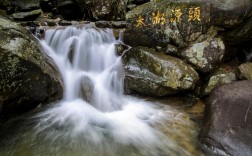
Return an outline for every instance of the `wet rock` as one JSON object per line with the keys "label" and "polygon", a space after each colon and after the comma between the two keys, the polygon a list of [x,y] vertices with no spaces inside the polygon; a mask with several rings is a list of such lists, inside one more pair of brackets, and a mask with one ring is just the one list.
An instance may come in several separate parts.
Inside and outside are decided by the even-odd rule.
{"label": "wet rock", "polygon": [[72,25],[71,21],[63,20],[62,19],[59,23],[59,25],[63,26],[67,26]]}
{"label": "wet rock", "polygon": [[198,40],[194,43],[193,43],[183,51],[181,55],[189,62],[202,72],[207,73],[211,72],[217,65],[219,65],[223,58],[225,51],[225,47],[224,43],[222,39],[217,37],[211,37],[213,36],[209,34],[205,36],[207,38],[206,39],[202,41],[198,41]]}
{"label": "wet rock", "polygon": [[162,97],[155,98],[157,97],[152,97],[146,96],[148,97],[142,97],[145,99],[152,102],[164,105],[171,106],[174,108],[185,109],[187,108],[191,108],[196,102],[197,101],[196,97],[193,96],[188,94],[176,94],[178,95],[174,95]]}
{"label": "wet rock", "polygon": [[62,96],[63,89],[61,80],[60,76],[49,57],[42,52],[38,42],[29,31],[23,28],[17,24],[1,17],[0,20],[0,114],[5,117],[15,114],[23,113],[30,110],[35,108],[40,104],[42,104],[57,100]]}
{"label": "wet rock", "polygon": [[126,74],[125,79],[125,89],[126,93],[133,93],[135,92],[147,95],[154,96],[163,96],[176,93],[180,91],[188,90],[193,89],[195,84],[199,78],[197,72],[191,67],[185,63],[181,60],[164,54],[160,52],[155,52],[155,50],[144,47],[137,47],[129,50],[123,56],[123,61]]}
{"label": "wet rock", "polygon": [[38,10],[35,10],[27,12],[19,12],[12,14],[13,18],[13,19],[18,20],[35,20],[38,16],[42,14],[42,10],[40,9],[36,9]]}
{"label": "wet rock", "polygon": [[113,32],[114,36],[117,40],[120,39],[122,31],[123,30],[117,29],[113,29]]}
{"label": "wet rock", "polygon": [[252,80],[252,63],[250,62],[242,64],[238,67],[238,68],[236,72],[236,73],[240,80],[241,79]]}
{"label": "wet rock", "polygon": [[110,22],[108,21],[97,21],[96,23],[95,21],[95,26],[99,28],[106,28],[110,27]]}
{"label": "wet rock", "polygon": [[245,156],[250,156],[252,152],[252,114],[251,104],[252,96],[252,81],[241,81],[225,85],[219,87],[212,92],[207,102],[205,112],[204,123],[201,132],[201,141],[209,151],[216,153],[219,155],[232,155],[236,156],[240,155]]}
{"label": "wet rock", "polygon": [[[189,43],[195,40],[202,34],[206,33],[210,26],[214,25],[227,28],[234,28],[236,27],[249,17],[249,13],[251,13],[252,2],[248,0],[239,1],[233,0],[228,0],[220,1],[216,0],[210,1],[186,0],[182,1],[164,0],[160,0],[156,2],[150,2],[137,7],[131,11],[127,13],[126,18],[128,26],[124,34],[124,42],[132,46],[143,46],[152,47],[159,46],[166,47],[168,43],[170,43],[179,47],[185,47]],[[198,13],[199,16],[193,15],[193,13]]]}
{"label": "wet rock", "polygon": [[85,77],[85,78],[82,79],[82,85],[80,93],[80,96],[88,102],[91,103],[92,99],[93,91],[94,91],[94,87],[91,80],[90,79]]}
{"label": "wet rock", "polygon": [[89,16],[94,19],[97,20],[124,20],[125,18],[127,2],[127,0],[87,0],[76,0],[76,1],[82,10],[82,12],[88,12]]}
{"label": "wet rock", "polygon": [[113,28],[125,28],[127,23],[124,21],[112,21],[111,23]]}
{"label": "wet rock", "polygon": [[126,27],[126,22],[124,21],[96,21],[95,24],[96,27],[103,28],[108,28],[121,29]]}
{"label": "wet rock", "polygon": [[203,91],[202,95],[206,95],[210,94],[213,89],[221,85],[230,83],[238,80],[237,79],[235,72],[235,67],[233,67],[229,65],[224,65],[220,67],[217,70],[211,74],[209,79],[204,88]]}
{"label": "wet rock", "polygon": [[124,55],[123,54],[124,52],[130,48],[128,46],[121,43],[118,44],[115,44],[116,52],[118,56]]}

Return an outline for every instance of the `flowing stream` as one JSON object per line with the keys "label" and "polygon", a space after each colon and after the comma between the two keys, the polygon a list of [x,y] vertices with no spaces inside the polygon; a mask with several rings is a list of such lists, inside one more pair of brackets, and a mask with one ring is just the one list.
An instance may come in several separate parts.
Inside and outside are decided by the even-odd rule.
{"label": "flowing stream", "polygon": [[64,84],[64,96],[62,100],[46,109],[30,116],[13,122],[7,129],[18,129],[13,133],[2,132],[2,137],[7,138],[1,141],[0,155],[7,156],[116,156],[184,156],[191,155],[195,149],[194,134],[195,136],[194,126],[189,120],[187,115],[169,107],[166,107],[129,96],[123,95],[123,82],[124,74],[121,61],[121,57],[117,56],[115,50],[115,44],[121,41],[114,39],[112,30],[106,29],[99,30],[91,27],[84,27],[80,28],[70,27],[63,29],[50,29],[46,31],[45,38],[41,40],[41,44],[44,50],[53,60],[56,64],[61,74]]}

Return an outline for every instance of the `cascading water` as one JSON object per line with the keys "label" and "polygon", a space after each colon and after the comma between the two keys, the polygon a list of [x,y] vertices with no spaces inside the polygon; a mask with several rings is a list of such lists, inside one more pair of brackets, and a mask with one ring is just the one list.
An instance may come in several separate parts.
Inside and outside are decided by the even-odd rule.
{"label": "cascading water", "polygon": [[[45,39],[41,41],[44,50],[55,62],[62,76],[65,88],[64,97],[59,103],[54,105],[48,109],[32,117],[21,129],[16,136],[11,138],[6,145],[0,148],[0,154],[18,156],[86,156],[180,156],[192,155],[183,147],[173,139],[179,136],[172,127],[170,129],[174,131],[175,136],[169,136],[159,127],[163,127],[165,122],[169,124],[169,118],[176,120],[182,125],[186,127],[188,123],[182,123],[181,118],[181,113],[175,118],[169,115],[170,109],[160,109],[160,106],[151,104],[150,102],[123,95],[123,71],[120,57],[116,56],[115,47],[116,41],[111,30],[98,30],[93,28],[87,27],[82,28],[68,27],[69,28],[56,30],[57,29],[46,30]],[[188,139],[182,137],[179,139]]]}

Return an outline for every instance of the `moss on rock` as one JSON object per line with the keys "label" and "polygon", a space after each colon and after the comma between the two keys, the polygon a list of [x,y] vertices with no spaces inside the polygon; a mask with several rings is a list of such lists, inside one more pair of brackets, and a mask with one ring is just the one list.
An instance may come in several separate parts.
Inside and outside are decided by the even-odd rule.
{"label": "moss on rock", "polygon": [[62,96],[62,91],[63,91],[61,79],[59,74],[55,68],[53,64],[45,53],[42,52],[38,42],[28,31],[17,24],[11,21],[4,18],[0,17],[0,87],[0,114],[3,116],[10,116],[16,114],[25,112],[30,110],[35,107],[41,103],[46,103],[57,99]]}
{"label": "moss on rock", "polygon": [[165,54],[156,52],[152,49],[144,47],[137,47],[127,51],[123,57],[124,66],[126,73],[125,84],[127,92],[136,92],[149,95],[156,96],[163,96],[176,93],[177,92],[185,90],[193,89],[195,84],[199,78],[197,72],[190,66],[181,60],[177,58],[166,55]]}

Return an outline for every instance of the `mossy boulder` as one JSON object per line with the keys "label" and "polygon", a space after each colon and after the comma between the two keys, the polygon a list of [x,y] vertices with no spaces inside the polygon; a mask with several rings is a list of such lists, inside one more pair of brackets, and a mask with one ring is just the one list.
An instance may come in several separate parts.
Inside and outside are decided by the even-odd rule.
{"label": "mossy boulder", "polygon": [[11,21],[4,18],[0,17],[0,113],[1,117],[6,117],[14,115],[21,113],[31,110],[41,104],[47,103],[59,99],[62,95],[63,90],[62,83],[60,76],[49,57],[42,51],[36,38],[28,31],[17,24]]}
{"label": "mossy boulder", "polygon": [[189,90],[194,88],[195,84],[199,78],[197,73],[192,67],[181,60],[177,58],[164,54],[160,52],[155,52],[155,50],[144,47],[135,47],[126,52],[122,57],[125,70],[126,74],[125,79],[125,89],[126,93],[134,93],[134,92],[147,95],[154,96],[163,96],[177,93],[181,91]]}
{"label": "mossy boulder", "polygon": [[124,33],[124,42],[132,46],[142,46],[153,47],[158,46],[165,47],[169,43],[176,45],[179,47],[185,47],[189,43],[195,40],[202,34],[206,33],[210,26],[217,26],[230,29],[236,27],[249,17],[251,13],[252,3],[250,0],[241,0],[243,1],[229,0],[220,1],[216,0],[209,1],[201,0],[158,0],[155,2],[153,1],[139,6],[128,13],[127,12],[126,18],[128,25],[127,29]]}

